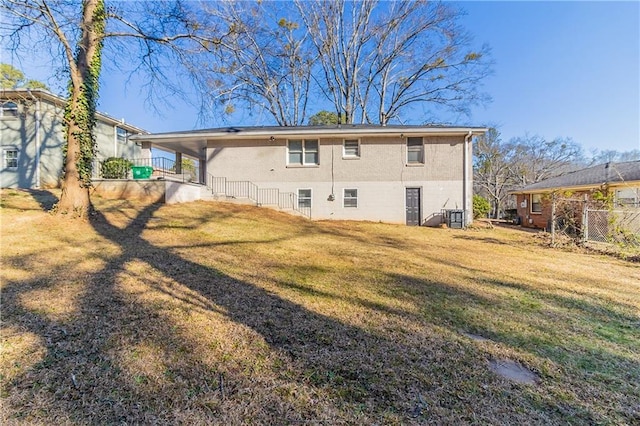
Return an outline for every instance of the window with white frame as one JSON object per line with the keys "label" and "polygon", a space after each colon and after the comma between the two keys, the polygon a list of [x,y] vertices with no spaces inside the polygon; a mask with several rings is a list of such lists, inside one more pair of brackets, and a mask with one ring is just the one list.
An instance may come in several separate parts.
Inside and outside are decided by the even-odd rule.
{"label": "window with white frame", "polygon": [[348,208],[357,208],[358,206],[358,190],[356,189],[344,189],[343,198],[343,207]]}
{"label": "window with white frame", "polygon": [[640,188],[625,188],[616,190],[615,195],[615,202],[617,206],[626,207],[640,207]]}
{"label": "window with white frame", "polygon": [[319,165],[319,145],[318,140],[288,140],[288,165]]}
{"label": "window with white frame", "polygon": [[424,146],[422,137],[407,137],[407,164],[420,164],[424,163]]}
{"label": "window with white frame", "polygon": [[4,168],[9,169],[14,169],[18,167],[18,150],[16,149],[6,149],[4,150],[3,151],[3,158]]}
{"label": "window with white frame", "polygon": [[531,194],[531,213],[541,213],[542,211],[542,194]]}
{"label": "window with white frame", "polygon": [[298,189],[298,207],[301,208],[311,208],[312,202],[312,190],[310,189]]}
{"label": "window with white frame", "polygon": [[345,139],[343,145],[343,157],[348,158],[360,158],[360,141],[357,139]]}
{"label": "window with white frame", "polygon": [[2,102],[0,110],[0,117],[5,118],[14,118],[18,116],[18,106],[15,102],[7,101],[6,102]]}
{"label": "window with white frame", "polygon": [[121,143],[127,143],[128,133],[124,128],[118,127],[116,127],[116,133],[117,141]]}

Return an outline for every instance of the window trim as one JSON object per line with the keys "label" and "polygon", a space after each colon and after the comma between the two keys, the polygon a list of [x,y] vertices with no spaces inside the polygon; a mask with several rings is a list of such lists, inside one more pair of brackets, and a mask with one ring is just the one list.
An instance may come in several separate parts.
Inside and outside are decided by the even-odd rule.
{"label": "window trim", "polygon": [[[313,192],[312,188],[298,188],[297,191],[297,201],[298,209],[305,208],[312,208],[313,202],[312,203],[313,196]],[[309,191],[309,196],[304,198],[300,196],[300,191]],[[302,199],[308,199],[309,203],[309,205],[307,206],[303,206],[300,204]]]}
{"label": "window trim", "polygon": [[[342,205],[343,208],[358,208],[359,206],[359,199],[358,188],[343,188],[342,197],[343,200]],[[350,205],[348,206],[347,207],[346,202],[347,200],[355,200],[355,206]],[[347,197],[346,191],[355,191],[355,197],[351,196]]]}
{"label": "window trim", "polygon": [[[286,163],[287,167],[316,167],[320,165],[320,139],[288,139],[286,149]],[[294,162],[293,164],[290,160],[290,146],[291,142],[300,142],[302,147],[301,156],[302,163]],[[307,152],[316,152],[316,163],[306,163],[306,156]],[[307,151],[307,142],[315,142],[317,146],[317,151]]]}
{"label": "window trim", "polygon": [[[631,187],[627,188],[618,188],[615,190],[615,194],[614,198],[616,206],[621,207],[625,207],[629,206],[634,207],[640,207],[640,188]],[[627,196],[620,197],[621,192],[623,195],[631,195],[631,197]],[[630,194],[625,194],[623,193],[628,191]]]}
{"label": "window trim", "polygon": [[[2,158],[3,169],[8,170],[14,170],[18,169],[19,151],[17,148],[11,147],[5,147],[7,148],[3,148],[3,160]],[[7,155],[10,152],[15,152],[15,158],[8,158]],[[8,164],[8,160],[12,160],[15,161],[15,166],[9,166]]]}
{"label": "window trim", "polygon": [[[538,193],[532,193],[529,198],[530,204],[530,213],[533,214],[542,214],[543,207],[542,204],[542,195],[544,194]],[[539,202],[535,203],[534,202],[534,196],[539,197]],[[539,210],[534,210],[534,205],[538,205],[539,206]]]}
{"label": "window trim", "polygon": [[[406,157],[406,164],[410,166],[422,165],[425,164],[425,158],[424,137],[406,137],[406,150],[407,148]],[[417,161],[410,161],[409,153],[415,151],[415,149],[410,149],[413,148],[419,147],[420,159]],[[420,145],[415,144],[410,146],[410,141],[414,142],[418,139],[420,139]]]}
{"label": "window trim", "polygon": [[[342,158],[345,159],[359,159],[361,156],[361,141],[358,137],[358,139],[343,139],[342,150]],[[346,150],[346,146],[347,142],[356,142],[357,146],[356,145],[357,152],[355,155],[351,154],[347,154]]]}
{"label": "window trim", "polygon": [[[14,119],[18,118],[19,112],[19,105],[15,101],[8,100],[1,102],[0,113],[0,118],[5,119]],[[8,107],[8,105],[12,105],[12,107]]]}
{"label": "window trim", "polygon": [[126,144],[128,140],[129,132],[125,129],[124,128],[119,126],[115,126],[116,139],[118,143]]}

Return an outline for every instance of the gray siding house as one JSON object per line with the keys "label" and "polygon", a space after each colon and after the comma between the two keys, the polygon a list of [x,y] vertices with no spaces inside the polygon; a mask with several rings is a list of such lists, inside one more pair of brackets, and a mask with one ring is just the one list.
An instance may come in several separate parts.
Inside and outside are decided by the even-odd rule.
{"label": "gray siding house", "polygon": [[[12,89],[0,91],[0,148],[2,152],[2,167],[0,171],[0,187],[23,188],[46,188],[59,186],[63,165],[63,146],[64,142],[63,117],[65,100],[44,90]],[[129,135],[143,133],[143,130],[98,112],[95,131],[97,144],[97,158],[102,159],[110,157],[139,158],[142,152],[140,146],[129,140]]]}
{"label": "gray siding house", "polygon": [[211,187],[212,191],[233,196],[233,186],[248,183],[261,190],[293,194],[298,208],[305,209],[312,219],[368,220],[411,225],[436,225],[441,223],[443,210],[462,210],[467,224],[472,222],[472,139],[484,133],[486,128],[470,127],[338,125],[334,126],[267,127],[238,127],[132,136],[132,140],[139,142],[145,147],[157,147],[201,160],[201,181]]}

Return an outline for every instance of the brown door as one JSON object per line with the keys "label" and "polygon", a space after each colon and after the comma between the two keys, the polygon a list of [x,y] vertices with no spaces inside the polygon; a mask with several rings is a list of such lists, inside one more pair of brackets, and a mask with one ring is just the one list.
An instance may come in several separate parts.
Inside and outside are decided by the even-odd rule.
{"label": "brown door", "polygon": [[421,222],[420,213],[421,215],[420,206],[421,205],[420,198],[420,188],[406,188],[406,224],[409,226],[419,226]]}

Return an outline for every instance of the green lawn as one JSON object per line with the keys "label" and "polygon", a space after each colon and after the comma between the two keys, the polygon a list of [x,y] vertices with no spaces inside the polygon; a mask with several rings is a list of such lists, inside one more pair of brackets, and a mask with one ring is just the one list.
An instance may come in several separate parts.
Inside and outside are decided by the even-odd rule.
{"label": "green lawn", "polygon": [[[506,228],[459,230],[420,228],[361,222],[313,222],[267,209],[222,203],[199,202],[179,205],[152,205],[95,198],[96,214],[88,223],[50,215],[44,210],[55,202],[55,193],[3,190],[1,194],[2,270],[2,350],[0,354],[2,424],[456,424],[640,424],[640,265],[601,255],[547,248],[535,234]],[[494,373],[489,365],[513,361],[537,375],[535,383],[518,383]]]}

